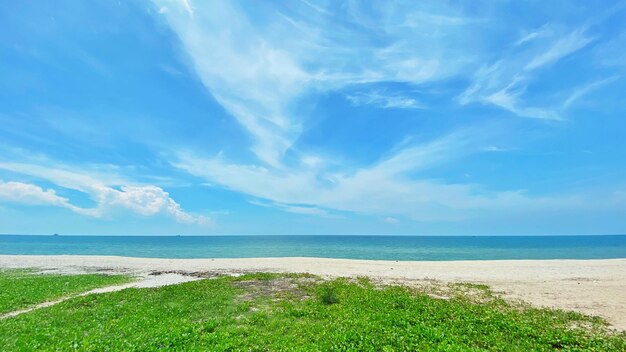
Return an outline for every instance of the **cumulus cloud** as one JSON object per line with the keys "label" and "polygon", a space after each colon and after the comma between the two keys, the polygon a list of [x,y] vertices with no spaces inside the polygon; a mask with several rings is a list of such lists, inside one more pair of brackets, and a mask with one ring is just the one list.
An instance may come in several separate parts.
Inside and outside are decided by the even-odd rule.
{"label": "cumulus cloud", "polygon": [[71,204],[69,199],[57,195],[55,191],[51,189],[45,190],[36,185],[17,182],[0,182],[0,200],[26,204],[49,205],[63,207],[80,214],[95,217],[102,217],[114,211],[122,209],[144,216],[153,216],[159,214],[165,214],[172,217],[177,221],[183,223],[205,225],[211,222],[209,218],[205,216],[189,214],[182,209],[179,203],[170,197],[169,193],[159,187],[151,185],[121,185],[118,190],[113,185],[96,178],[92,175],[82,174],[72,170],[32,164],[16,163],[0,163],[0,169],[6,170],[27,175],[48,181],[65,188],[79,191],[88,195],[97,205],[92,208],[82,208]]}
{"label": "cumulus cloud", "polygon": [[95,210],[95,215],[103,215],[110,209],[121,208],[130,210],[137,214],[145,216],[153,216],[159,214],[166,214],[172,217],[178,222],[192,224],[206,224],[210,223],[209,217],[201,216],[195,216],[183,211],[179,203],[172,199],[166,191],[159,187],[151,185],[139,186],[125,185],[119,190],[109,187],[101,188],[92,195],[98,200],[98,206]]}
{"label": "cumulus cloud", "polygon": [[50,189],[45,190],[42,188],[36,185],[19,182],[11,181],[8,182],[0,181],[0,201],[32,205],[50,205],[73,208],[67,198],[58,196],[54,190]]}

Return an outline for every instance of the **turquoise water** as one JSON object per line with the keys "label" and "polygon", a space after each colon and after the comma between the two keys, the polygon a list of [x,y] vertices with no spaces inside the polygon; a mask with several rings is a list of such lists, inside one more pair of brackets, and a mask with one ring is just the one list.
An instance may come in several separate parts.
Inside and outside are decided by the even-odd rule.
{"label": "turquoise water", "polygon": [[84,255],[108,255],[161,258],[216,258],[285,257],[289,256],[389,260],[483,260],[506,259],[593,259],[626,258],[626,235],[600,236],[402,236],[184,236],[180,237],[150,236],[46,236],[0,235],[0,254],[49,255],[67,254]]}

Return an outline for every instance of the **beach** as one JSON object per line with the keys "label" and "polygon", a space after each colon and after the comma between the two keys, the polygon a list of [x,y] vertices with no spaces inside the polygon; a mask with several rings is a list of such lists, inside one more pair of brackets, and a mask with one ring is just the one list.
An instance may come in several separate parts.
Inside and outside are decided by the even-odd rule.
{"label": "beach", "polygon": [[384,283],[398,283],[409,285],[462,282],[485,284],[508,300],[521,300],[534,306],[558,308],[603,317],[617,329],[626,330],[626,259],[578,260],[512,260],[482,261],[391,261],[290,257],[286,258],[204,259],[162,259],[109,256],[47,255],[0,255],[0,268],[36,268],[46,271],[70,273],[95,272],[126,273],[136,275],[175,273],[192,276],[225,274],[232,275],[253,272],[308,273],[330,278],[366,276]]}

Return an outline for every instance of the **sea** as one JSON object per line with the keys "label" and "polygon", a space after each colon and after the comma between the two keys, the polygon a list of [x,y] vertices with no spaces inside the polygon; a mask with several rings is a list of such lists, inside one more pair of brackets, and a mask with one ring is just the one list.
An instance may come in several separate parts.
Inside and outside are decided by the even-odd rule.
{"label": "sea", "polygon": [[442,261],[457,260],[559,259],[595,259],[626,258],[626,235],[528,236],[409,236],[341,235],[299,236],[275,235],[150,236],[34,235],[0,235],[0,254],[25,255],[98,255],[152,258],[244,258],[267,257],[313,257],[382,260]]}

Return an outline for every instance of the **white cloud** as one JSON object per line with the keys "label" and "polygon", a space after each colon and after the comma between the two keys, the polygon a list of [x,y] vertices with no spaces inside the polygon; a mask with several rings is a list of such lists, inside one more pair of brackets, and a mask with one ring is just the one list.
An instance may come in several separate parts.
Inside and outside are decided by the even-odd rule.
{"label": "white cloud", "polygon": [[[471,37],[473,32],[464,30],[463,26],[472,22],[452,7],[437,3],[441,11],[423,11],[419,7],[391,4],[379,9],[380,17],[363,16],[357,3],[341,9],[350,23],[342,24],[334,20],[332,14],[320,5],[288,6],[283,9],[267,12],[250,10],[233,2],[198,2],[194,4],[194,16],[190,16],[181,4],[179,11],[168,11],[162,15],[180,39],[197,75],[215,98],[240,124],[253,138],[251,149],[263,164],[281,168],[281,158],[300,135],[307,116],[298,110],[298,100],[310,94],[339,89],[346,86],[389,81],[418,84],[451,76],[468,63],[457,59],[463,50],[472,50],[470,38],[461,45],[452,48],[446,45],[446,39],[461,36]],[[389,92],[385,97],[369,96],[354,97],[353,102],[371,103],[386,108],[419,108],[419,101]],[[385,40],[378,43],[371,42],[372,31]],[[172,4],[166,1],[153,0],[158,7]],[[255,19],[246,12],[254,12]],[[440,14],[448,12],[454,14],[450,16]]]}
{"label": "white cloud", "polygon": [[456,158],[475,149],[474,142],[468,138],[469,134],[458,133],[426,144],[402,148],[388,157],[372,165],[358,169],[351,173],[335,173],[319,169],[284,168],[279,169],[230,163],[221,157],[206,159],[187,154],[181,154],[176,166],[190,173],[232,190],[272,202],[286,210],[286,206],[293,206],[292,211],[318,212],[317,208],[371,214],[390,214],[406,216],[413,219],[426,221],[439,220],[451,221],[467,217],[475,210],[486,209],[505,209],[512,210],[531,207],[536,209],[550,206],[571,204],[571,199],[529,197],[519,190],[514,191],[492,192],[475,185],[447,184],[437,180],[416,179],[410,175],[431,168],[442,162]]}
{"label": "white cloud", "polygon": [[107,180],[97,179],[97,175],[80,174],[73,170],[22,163],[8,163],[0,162],[0,169],[6,170],[31,176],[51,182],[61,187],[76,190],[88,194],[97,205],[92,208],[81,208],[71,204],[69,199],[58,196],[54,190],[44,190],[38,186],[19,182],[0,183],[0,199],[9,200],[26,204],[43,204],[63,207],[84,215],[95,217],[101,217],[119,209],[126,209],[143,216],[153,216],[159,214],[169,215],[179,222],[184,223],[205,225],[211,222],[208,217],[192,215],[182,210],[181,206],[170,197],[168,193],[159,187],[151,185],[121,185],[120,189],[116,189],[113,185],[120,184],[116,177]]}
{"label": "white cloud", "polygon": [[[491,191],[475,184],[449,184],[445,180],[419,179],[417,173],[468,153],[481,150],[483,132],[453,134],[425,144],[400,148],[377,162],[367,166],[345,165],[331,168],[328,161],[301,150],[294,150],[297,167],[282,160],[303,131],[308,116],[297,109],[301,99],[329,92],[358,91],[345,97],[354,105],[371,105],[383,108],[420,109],[420,102],[393,90],[378,91],[368,84],[409,87],[456,78],[471,77],[471,85],[458,97],[461,104],[480,103],[499,107],[522,117],[555,120],[561,119],[558,108],[551,106],[536,106],[526,101],[526,90],[535,78],[536,70],[552,64],[584,47],[592,41],[583,30],[570,30],[550,25],[525,34],[521,39],[512,41],[512,49],[493,59],[493,47],[486,50],[481,44],[485,33],[480,26],[468,27],[485,21],[467,15],[457,8],[438,2],[362,6],[357,1],[341,6],[310,4],[287,6],[270,11],[239,6],[234,2],[197,2],[194,7],[194,17],[183,11],[167,11],[164,17],[181,42],[199,78],[215,98],[252,137],[252,150],[259,161],[234,162],[222,155],[201,158],[202,153],[181,153],[171,162],[177,167],[217,185],[267,201],[273,206],[286,211],[312,213],[329,210],[398,215],[421,220],[454,220],[470,216],[473,211],[551,207],[575,203],[572,199],[531,197],[522,190]],[[158,7],[165,2],[154,0]]]}
{"label": "white cloud", "polygon": [[598,80],[576,88],[574,90],[566,100],[563,104],[563,108],[567,108],[573,104],[576,101],[585,95],[595,90],[613,82],[619,79],[619,76],[615,75],[604,79]]}
{"label": "white cloud", "polygon": [[112,188],[104,189],[96,196],[103,201],[99,203],[100,213],[106,212],[106,208],[112,207],[114,208],[119,207],[127,209],[144,216],[153,216],[159,214],[166,214],[171,216],[179,222],[193,224],[206,224],[210,223],[209,217],[201,216],[195,216],[183,211],[180,205],[170,197],[168,193],[159,187],[150,185],[143,186],[122,186],[120,191]]}
{"label": "white cloud", "polygon": [[263,207],[270,208],[276,208],[283,211],[292,213],[297,214],[313,216],[321,217],[326,218],[342,218],[341,216],[334,214],[329,213],[327,210],[318,207],[312,206],[307,206],[290,204],[286,204],[278,202],[269,202],[257,199],[247,201],[251,204]]}
{"label": "white cloud", "polygon": [[262,161],[275,165],[282,154],[290,145],[300,132],[300,123],[289,119],[288,104],[301,93],[303,87],[302,83],[310,79],[292,56],[288,50],[267,39],[250,24],[247,19],[228,2],[212,2],[199,5],[194,17],[190,17],[183,13],[171,11],[164,15],[183,43],[191,59],[196,72],[218,102],[235,117],[238,121],[255,139],[253,150]]}
{"label": "white cloud", "polygon": [[504,152],[514,150],[514,149],[507,148],[503,148],[498,146],[493,145],[489,145],[489,146],[482,148],[482,151],[491,152]]}
{"label": "white cloud", "polygon": [[[474,73],[473,82],[458,98],[459,103],[463,105],[476,102],[484,104],[490,104],[506,110],[521,117],[551,120],[562,120],[560,105],[554,104],[547,106],[533,106],[524,99],[527,88],[536,78],[536,70],[554,63],[569,55],[583,48],[594,40],[586,35],[584,29],[573,30],[565,34],[555,28],[544,26],[538,30],[530,33],[516,42],[516,49],[500,58],[494,63],[483,66]],[[533,45],[520,45],[533,40]]]}
{"label": "white cloud", "polygon": [[330,217],[329,213],[325,210],[315,207],[310,207],[290,205],[279,205],[279,208],[285,211],[298,214],[318,216],[325,217]]}
{"label": "white cloud", "polygon": [[468,211],[480,209],[511,209],[530,206],[540,207],[542,203],[554,205],[558,200],[528,198],[522,191],[502,192],[493,192],[485,191],[475,185],[446,184],[432,180],[413,180],[406,176],[407,171],[400,168],[388,170],[386,161],[360,171],[352,175],[331,175],[334,181],[331,185],[319,182],[317,174],[311,172],[294,170],[285,173],[252,166],[231,164],[217,159],[199,159],[187,156],[181,160],[178,166],[197,176],[204,177],[227,188],[260,198],[283,204],[304,204],[308,206],[347,211],[373,214],[390,213],[409,216],[414,219],[425,220],[454,220],[468,215]]}
{"label": "white cloud", "polygon": [[179,2],[185,10],[190,16],[193,16],[194,12],[194,11],[191,5],[190,0],[179,0]]}
{"label": "white cloud", "polygon": [[597,64],[611,68],[622,68],[626,67],[626,55],[624,55],[624,49],[626,46],[626,30],[623,30],[610,40],[600,43],[595,51],[594,60]]}
{"label": "white cloud", "polygon": [[386,109],[420,109],[424,106],[416,100],[416,99],[401,95],[391,94],[385,94],[385,92],[377,91],[371,91],[367,92],[363,92],[347,95],[346,98],[349,101],[355,106],[370,105]]}
{"label": "white cloud", "polygon": [[399,223],[399,220],[397,218],[391,217],[386,217],[382,220],[385,222],[391,224],[395,224]]}
{"label": "white cloud", "polygon": [[79,209],[74,207],[70,204],[68,199],[57,195],[55,191],[51,189],[44,190],[44,189],[36,185],[19,182],[10,181],[8,182],[0,181],[0,202],[9,202],[32,205],[51,205],[65,207],[74,210]]}
{"label": "white cloud", "polygon": [[439,14],[420,11],[412,12],[406,17],[404,24],[410,27],[422,28],[426,25],[443,26],[458,26],[484,22],[480,19],[456,16],[451,16]]}
{"label": "white cloud", "polygon": [[540,38],[548,36],[551,34],[552,30],[548,24],[547,24],[536,30],[532,31],[531,31],[523,35],[515,44],[517,46],[536,40]]}
{"label": "white cloud", "polygon": [[525,106],[520,100],[520,96],[523,94],[525,87],[515,88],[517,81],[515,80],[508,86],[488,96],[483,98],[483,101],[494,105],[509,111],[519,116],[529,118],[534,118],[550,120],[561,120],[561,118],[556,111],[550,109]]}
{"label": "white cloud", "polygon": [[546,51],[534,57],[524,68],[526,70],[533,70],[555,62],[583,48],[593,41],[593,38],[585,35],[584,30],[579,29],[558,40]]}

